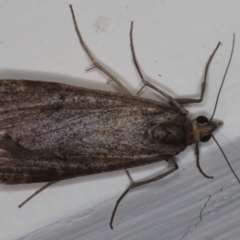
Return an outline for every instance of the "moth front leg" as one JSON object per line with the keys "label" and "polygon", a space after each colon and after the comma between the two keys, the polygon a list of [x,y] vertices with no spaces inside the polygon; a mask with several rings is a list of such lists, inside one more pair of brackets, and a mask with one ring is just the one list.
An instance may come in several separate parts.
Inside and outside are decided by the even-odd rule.
{"label": "moth front leg", "polygon": [[134,182],[131,177],[128,171],[129,170],[125,170],[131,182],[129,186],[122,194],[117,200],[113,210],[110,222],[110,228],[113,229],[113,223],[114,217],[116,213],[117,209],[119,205],[122,200],[131,189],[153,182],[157,181],[167,176],[178,169],[178,166],[176,162],[173,158],[166,160],[167,162],[171,164],[173,168],[155,177],[145,180],[137,182]]}
{"label": "moth front leg", "polygon": [[210,56],[205,67],[204,76],[203,83],[202,81],[201,87],[200,98],[196,99],[188,98],[179,98],[175,99],[178,103],[183,104],[195,103],[199,103],[202,102],[204,96],[206,85],[207,78],[208,72],[209,67],[212,60],[215,54],[221,43],[219,42],[215,48],[213,52]]}
{"label": "moth front leg", "polygon": [[183,104],[194,103],[198,103],[202,102],[206,86],[206,83],[208,71],[210,64],[216,52],[220,45],[220,41],[217,45],[213,52],[210,56],[207,63],[205,68],[204,77],[203,81],[201,85],[201,90],[200,97],[199,99],[185,98],[174,98],[162,90],[156,87],[150,83],[145,79],[144,78],[139,66],[137,60],[133,43],[133,38],[132,34],[133,30],[133,22],[131,23],[130,34],[130,44],[133,60],[135,66],[144,85],[143,86],[138,92],[137,94],[146,86],[147,86],[158,92],[168,99],[169,103],[176,106],[182,113],[186,114],[188,112],[180,105]]}
{"label": "moth front leg", "polygon": [[88,48],[83,39],[79,30],[76,20],[75,15],[73,10],[72,5],[69,5],[70,7],[73,20],[75,28],[75,30],[77,34],[79,41],[84,50],[89,57],[92,62],[93,65],[94,66],[87,70],[90,70],[94,68],[96,68],[98,69],[107,75],[112,81],[116,83],[119,88],[128,95],[132,95],[131,94],[127,88],[110,72],[104,67],[99,63],[97,62]]}

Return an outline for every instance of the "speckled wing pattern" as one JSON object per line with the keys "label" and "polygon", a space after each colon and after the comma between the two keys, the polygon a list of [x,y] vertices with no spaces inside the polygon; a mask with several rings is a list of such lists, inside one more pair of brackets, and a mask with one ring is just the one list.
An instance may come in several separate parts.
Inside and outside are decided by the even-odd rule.
{"label": "speckled wing pattern", "polygon": [[177,111],[175,107],[142,98],[72,86],[58,83],[22,80],[0,80],[0,182],[9,184],[50,181],[55,181],[85,175],[127,168],[163,160],[170,156],[175,155],[186,147],[185,143],[174,146],[161,147],[150,141],[146,136],[147,128],[152,124],[161,121],[162,116],[168,114],[175,117],[180,122],[184,122],[185,117]]}

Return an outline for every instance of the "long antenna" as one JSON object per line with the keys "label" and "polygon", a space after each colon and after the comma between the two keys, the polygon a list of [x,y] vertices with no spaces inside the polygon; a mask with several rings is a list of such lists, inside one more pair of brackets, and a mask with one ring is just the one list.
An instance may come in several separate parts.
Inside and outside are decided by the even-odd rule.
{"label": "long antenna", "polygon": [[229,167],[239,183],[240,185],[240,181],[238,177],[230,164],[229,161],[226,156],[221,147],[216,139],[213,135],[212,133],[211,135],[212,137],[218,146],[224,157]]}
{"label": "long antenna", "polygon": [[[209,122],[211,122],[213,118],[216,111],[217,106],[221,90],[222,90],[222,87],[224,83],[228,70],[232,59],[235,43],[235,34],[234,32],[233,37],[232,48],[228,64],[225,72],[224,75],[219,91],[217,97],[213,113],[211,117]],[[212,133],[211,135],[212,137],[216,143],[222,153],[222,154],[224,157],[229,167],[239,183],[240,185],[240,181],[238,177],[230,164],[230,163],[221,147],[216,139],[213,135]]]}
{"label": "long antenna", "polygon": [[234,49],[235,41],[235,34],[234,32],[233,37],[232,48],[228,64],[226,69],[224,75],[219,91],[217,97],[215,105],[212,116],[211,117],[209,123],[211,122],[213,118],[216,111],[217,106],[220,94],[221,91],[226,77],[228,71],[232,58]]}

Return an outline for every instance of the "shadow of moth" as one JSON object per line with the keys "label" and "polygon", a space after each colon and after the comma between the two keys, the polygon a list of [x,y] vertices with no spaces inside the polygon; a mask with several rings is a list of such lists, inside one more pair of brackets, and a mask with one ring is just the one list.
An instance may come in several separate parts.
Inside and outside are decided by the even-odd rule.
{"label": "shadow of moth", "polygon": [[[208,141],[213,136],[212,132],[219,128],[223,123],[212,120],[215,110],[210,120],[204,116],[200,116],[195,119],[187,119],[187,112],[183,105],[189,103],[198,103],[203,100],[208,70],[211,61],[221,42],[219,42],[207,62],[199,99],[182,98],[178,99],[172,97],[146,80],[140,70],[135,54],[132,35],[133,29],[133,22],[131,23],[130,36],[130,44],[134,64],[143,83],[143,87],[147,86],[158,92],[168,100],[168,104],[150,100],[131,95],[125,86],[110,72],[95,60],[82,38],[75,17],[72,6],[70,5],[71,12],[74,24],[80,43],[92,62],[93,66],[103,72],[122,90],[123,94],[83,88],[57,83],[27,80],[12,80],[8,79],[0,80],[0,182],[6,184],[20,184],[42,182],[49,182],[18,206],[20,207],[45,188],[52,184],[61,180],[87,175],[124,169],[130,180],[130,184],[117,201],[114,208],[110,222],[111,229],[116,210],[120,202],[130,189],[162,179],[179,168],[174,157],[189,145],[196,144],[195,150],[197,166],[204,177],[213,178],[202,171],[199,162],[199,141]],[[136,182],[132,181],[128,168],[154,163],[154,162],[165,161],[172,167],[165,172],[147,180]],[[234,38],[230,61],[233,52]]]}

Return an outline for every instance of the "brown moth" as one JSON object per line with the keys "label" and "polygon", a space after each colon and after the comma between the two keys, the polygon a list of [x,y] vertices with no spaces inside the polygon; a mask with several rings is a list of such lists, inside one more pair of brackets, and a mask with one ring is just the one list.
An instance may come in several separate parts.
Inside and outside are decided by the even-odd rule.
{"label": "brown moth", "polygon": [[[72,6],[70,6],[76,32],[81,44],[93,63],[93,66],[103,72],[123,90],[124,94],[100,91],[72,86],[58,83],[26,80],[0,80],[0,182],[6,184],[20,184],[40,182],[49,182],[19,206],[21,206],[40,191],[57,181],[87,175],[124,169],[131,180],[131,184],[117,201],[111,217],[110,226],[112,228],[113,219],[119,203],[130,189],[161,179],[175,171],[178,167],[174,157],[189,145],[196,144],[196,150],[197,166],[202,174],[206,177],[211,178],[202,171],[199,164],[199,157],[198,142],[209,140],[215,130],[220,127],[223,123],[210,120],[202,116],[195,119],[187,119],[187,112],[181,104],[202,102],[204,93],[209,65],[220,44],[215,48],[206,65],[205,74],[199,99],[175,99],[163,91],[157,88],[144,79],[136,60],[132,39],[133,23],[131,24],[130,37],[133,60],[144,85],[157,91],[168,99],[169,104],[149,100],[135,96],[131,96],[130,92],[107,70],[94,59],[82,38],[77,25]],[[154,163],[160,161],[167,161],[171,166],[170,170],[148,180],[137,182],[132,181],[127,169],[133,167]]]}

